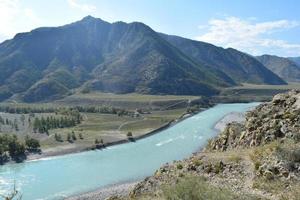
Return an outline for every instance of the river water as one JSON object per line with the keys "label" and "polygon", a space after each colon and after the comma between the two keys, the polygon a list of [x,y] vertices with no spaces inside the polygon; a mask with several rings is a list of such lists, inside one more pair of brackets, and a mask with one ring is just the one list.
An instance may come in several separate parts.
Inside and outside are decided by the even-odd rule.
{"label": "river water", "polygon": [[45,200],[62,199],[65,197],[94,190],[98,188],[122,182],[138,180],[151,175],[164,163],[182,159],[187,157],[198,150],[206,144],[207,140],[215,136],[217,132],[214,128],[215,123],[231,112],[244,112],[259,104],[257,103],[247,103],[245,104],[221,104],[188,118],[173,126],[156,134],[133,143],[129,143],[110,147],[102,150],[91,151],[48,158],[16,164],[9,164],[0,166],[0,194],[12,190],[15,181],[17,187],[21,192],[23,197],[22,200],[30,200],[41,199]]}

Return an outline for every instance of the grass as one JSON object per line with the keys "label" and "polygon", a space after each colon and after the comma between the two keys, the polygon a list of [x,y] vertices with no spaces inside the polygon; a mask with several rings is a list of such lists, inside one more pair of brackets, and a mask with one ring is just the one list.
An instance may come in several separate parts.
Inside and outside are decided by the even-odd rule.
{"label": "grass", "polygon": [[127,134],[129,131],[132,132],[133,136],[137,136],[142,135],[158,128],[164,125],[170,121],[175,119],[182,115],[185,111],[185,109],[174,109],[176,110],[160,111],[154,111],[150,114],[144,114],[137,118],[126,116],[120,116],[112,114],[88,113],[83,113],[84,121],[80,124],[76,126],[71,128],[67,128],[50,130],[50,136],[42,139],[41,142],[42,147],[47,148],[52,148],[56,146],[60,146],[70,144],[66,141],[62,142],[55,141],[54,134],[60,134],[65,141],[68,134],[74,131],[78,138],[79,132],[83,136],[82,140],[78,139],[74,141],[73,145],[79,145],[88,146],[94,143],[95,139],[103,139],[105,143],[116,141],[122,139],[127,139]]}
{"label": "grass", "polygon": [[224,189],[222,190],[218,188],[211,186],[206,182],[204,178],[198,177],[188,177],[180,180],[177,184],[169,186],[165,186],[163,189],[163,195],[166,200],[223,200],[227,200],[234,199],[232,193]]}
{"label": "grass", "polygon": [[280,196],[280,200],[299,200],[300,198],[300,185],[299,183],[295,183],[293,187],[286,189],[284,190],[288,190],[288,192],[283,194]]}
{"label": "grass", "polygon": [[300,83],[290,83],[287,85],[265,85],[249,84],[245,83],[241,86],[232,87],[232,89],[265,89],[282,90],[291,89],[295,89],[299,88],[300,84]]}
{"label": "grass", "polygon": [[[45,134],[33,133],[33,129],[28,122],[29,114],[24,114],[25,118],[24,123],[25,121],[24,127],[20,119],[23,114],[0,113],[3,118],[7,118],[12,121],[16,119],[18,123],[19,131],[15,131],[10,125],[1,125],[0,133],[13,133],[18,135],[21,139],[28,135],[41,141],[42,148],[52,148],[58,146],[62,146],[70,144],[70,143],[66,141],[68,134],[74,131],[78,138],[79,134],[83,135],[83,140],[77,139],[72,145],[78,145],[89,146],[94,144],[95,139],[102,139],[106,142],[111,142],[127,138],[126,135],[129,131],[133,133],[133,136],[138,136],[152,131],[181,116],[187,109],[177,109],[161,111],[153,111],[148,114],[142,114],[140,117],[134,118],[130,116],[119,116],[115,114],[87,113],[82,113],[84,120],[81,124],[71,128],[55,129],[49,131],[49,137]],[[55,116],[55,113],[39,113],[34,116],[39,117]],[[56,141],[54,135],[56,134],[60,134],[64,142],[60,142]]]}
{"label": "grass", "polygon": [[126,94],[118,94],[108,93],[96,92],[92,92],[94,93],[81,94],[83,93],[78,93],[71,96],[69,97],[75,98],[79,98],[79,99],[83,98],[90,99],[103,100],[116,101],[114,100],[123,101],[136,101],[141,102],[158,101],[164,100],[162,101],[175,100],[194,99],[200,98],[199,97],[193,96],[189,96],[169,95],[147,95],[134,93]]}
{"label": "grass", "polygon": [[59,105],[99,105],[99,104],[107,106],[111,106],[129,109],[143,108],[144,109],[163,109],[175,104],[179,104],[181,108],[186,106],[188,101],[191,101],[201,99],[201,97],[197,96],[190,96],[168,95],[146,95],[133,93],[129,94],[116,94],[108,93],[95,92],[91,93],[84,94],[80,93],[77,93],[60,100],[54,102]]}
{"label": "grass", "polygon": [[244,159],[240,156],[242,155],[235,154],[231,154],[233,155],[229,155],[228,159],[230,162],[239,163]]}
{"label": "grass", "polygon": [[[296,163],[300,163],[300,154],[299,147],[300,149],[300,144],[292,140],[287,139],[283,142],[275,141],[260,147],[255,147],[250,155],[250,157],[255,167],[256,172],[260,167],[264,163],[268,162],[268,159],[278,159],[287,162],[291,167]],[[276,172],[273,172],[273,175],[270,177],[266,176],[262,176],[261,172],[259,172],[257,178],[256,176],[253,182],[253,187],[270,193],[279,195],[281,200],[288,200],[286,199],[294,200],[299,200],[300,194],[300,184],[296,181],[291,180],[293,179],[283,179],[276,176]]]}
{"label": "grass", "polygon": [[[91,113],[82,113],[84,117],[84,121],[75,127],[50,130],[49,137],[45,134],[33,134],[32,128],[26,123],[24,127],[19,123],[20,130],[17,134],[21,136],[29,135],[40,140],[43,149],[48,148],[58,147],[66,145],[78,145],[89,146],[94,143],[95,139],[103,139],[105,143],[123,139],[127,139],[126,135],[128,132],[132,132],[133,136],[139,136],[154,130],[179,117],[186,112],[187,101],[198,100],[201,97],[189,96],[161,95],[124,94],[121,95],[115,94],[95,92],[95,93],[84,94],[78,93],[61,100],[49,103],[36,103],[32,104],[28,103],[24,103],[10,102],[0,103],[0,106],[7,106],[21,108],[52,108],[74,106],[78,105],[83,106],[109,106],[121,108],[134,111],[137,108],[141,108],[152,112],[148,114],[142,114],[136,118],[129,116],[120,116],[113,114]],[[73,132],[74,131],[78,138],[79,134],[83,135],[83,139],[78,139],[72,144],[66,141],[67,135]],[[7,116],[11,119],[20,118],[21,114],[16,114],[0,113],[2,115]],[[60,142],[56,141],[54,135],[59,134],[65,142]],[[54,113],[50,114],[43,113],[35,115],[44,116],[55,115]],[[3,132],[15,133],[12,131],[7,129]],[[26,122],[28,122],[28,115],[26,114]]]}
{"label": "grass", "polygon": [[219,96],[215,97],[215,101],[228,102],[239,102],[260,101],[269,101],[275,95],[279,93],[282,93],[288,90],[295,89],[299,89],[300,87],[300,83],[291,83],[287,85],[266,85],[244,84],[240,86],[239,86],[227,88],[222,91]]}

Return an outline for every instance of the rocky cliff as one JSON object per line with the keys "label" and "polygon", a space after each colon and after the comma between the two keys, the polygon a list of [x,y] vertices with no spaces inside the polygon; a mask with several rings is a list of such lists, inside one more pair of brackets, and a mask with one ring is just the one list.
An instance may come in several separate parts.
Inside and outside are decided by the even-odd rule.
{"label": "rocky cliff", "polygon": [[227,148],[246,147],[252,147],[267,144],[278,139],[284,140],[289,139],[296,141],[300,141],[300,92],[296,90],[289,91],[291,92],[276,95],[271,102],[259,105],[256,109],[246,114],[246,122],[243,124],[233,123],[228,125],[224,132],[216,139],[210,142],[208,148],[216,150],[226,150]]}

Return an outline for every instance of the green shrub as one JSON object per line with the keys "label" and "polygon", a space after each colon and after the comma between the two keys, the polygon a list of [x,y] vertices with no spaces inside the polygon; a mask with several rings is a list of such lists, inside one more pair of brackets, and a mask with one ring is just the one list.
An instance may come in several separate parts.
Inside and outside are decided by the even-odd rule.
{"label": "green shrub", "polygon": [[132,137],[133,136],[132,132],[128,132],[127,135],[127,137]]}
{"label": "green shrub", "polygon": [[183,169],[183,165],[179,163],[179,165],[178,163],[176,167],[178,167],[176,168],[180,170]]}
{"label": "green shrub", "polygon": [[232,155],[228,158],[229,160],[229,161],[237,163],[240,163],[242,159],[242,157],[238,155],[234,154]]}
{"label": "green shrub", "polygon": [[234,199],[234,195],[232,193],[225,189],[221,189],[210,185],[206,182],[204,178],[200,177],[187,177],[179,180],[177,184],[171,186],[167,186],[163,188],[163,193],[164,199],[169,200],[229,200]]}
{"label": "green shrub", "polygon": [[201,160],[199,160],[195,159],[194,161],[193,159],[193,164],[198,167],[199,166],[203,164]]}
{"label": "green shrub", "polygon": [[27,150],[30,151],[39,151],[40,147],[40,145],[39,141],[33,138],[31,138],[28,136],[25,137],[25,142]]}

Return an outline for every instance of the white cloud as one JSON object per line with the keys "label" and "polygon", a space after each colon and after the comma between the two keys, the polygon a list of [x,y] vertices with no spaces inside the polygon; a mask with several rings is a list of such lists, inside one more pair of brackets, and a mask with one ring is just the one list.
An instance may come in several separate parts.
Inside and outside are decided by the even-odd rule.
{"label": "white cloud", "polygon": [[21,32],[29,31],[34,28],[40,25],[40,21],[38,17],[37,17],[32,9],[24,7],[21,5],[20,0],[0,0],[0,42],[5,39],[13,37],[16,33]]}
{"label": "white cloud", "polygon": [[68,4],[73,8],[80,9],[81,11],[88,12],[94,12],[96,10],[96,6],[89,4],[80,3],[76,0],[67,0]]}
{"label": "white cloud", "polygon": [[280,54],[285,56],[289,56],[300,55],[300,44],[293,44],[286,42],[288,41],[272,39],[272,33],[281,31],[285,31],[292,28],[299,26],[299,23],[295,21],[282,20],[257,23],[254,21],[249,19],[247,20],[243,20],[239,18],[233,17],[227,17],[224,19],[213,19],[209,21],[208,26],[209,24],[208,32],[200,36],[196,37],[197,40],[203,41],[215,44],[226,48],[231,47],[253,54],[257,55],[266,53],[275,54]]}

